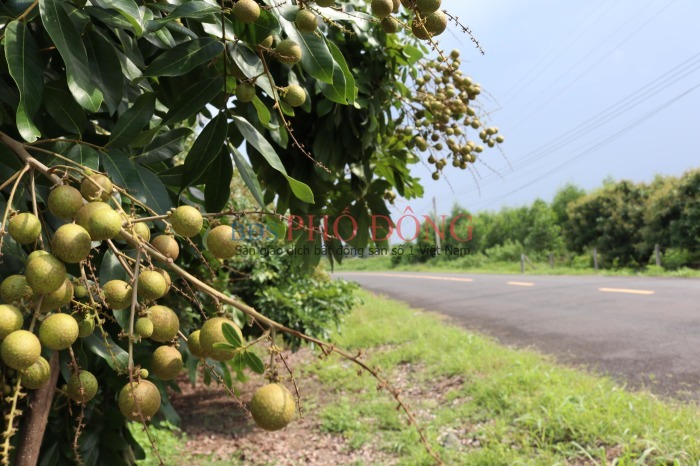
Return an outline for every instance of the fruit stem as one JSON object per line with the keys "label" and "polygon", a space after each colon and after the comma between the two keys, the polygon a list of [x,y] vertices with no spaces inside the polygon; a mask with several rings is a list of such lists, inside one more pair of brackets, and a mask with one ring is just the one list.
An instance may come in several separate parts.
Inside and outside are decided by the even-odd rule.
{"label": "fruit stem", "polygon": [[133,283],[132,288],[132,296],[130,312],[129,328],[128,339],[129,337],[128,353],[129,357],[128,366],[130,381],[133,377],[134,364],[133,355],[134,329],[135,316],[138,297],[137,297],[139,273],[140,269],[140,260],[142,251],[140,247],[137,247],[136,260],[134,267]]}

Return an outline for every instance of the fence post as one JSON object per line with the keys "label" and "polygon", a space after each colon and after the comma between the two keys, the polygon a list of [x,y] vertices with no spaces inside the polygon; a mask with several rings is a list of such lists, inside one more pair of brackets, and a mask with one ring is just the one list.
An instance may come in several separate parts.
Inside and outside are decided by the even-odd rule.
{"label": "fence post", "polygon": [[594,267],[595,271],[598,272],[599,268],[598,264],[598,260],[597,247],[594,247],[593,251]]}
{"label": "fence post", "polygon": [[656,265],[658,267],[662,266],[661,265],[660,249],[659,244],[655,244],[655,250],[654,250]]}
{"label": "fence post", "polygon": [[549,262],[550,268],[554,268],[554,254],[550,252],[549,255]]}
{"label": "fence post", "polygon": [[523,253],[521,253],[521,260],[520,262],[521,274],[524,274],[525,270],[525,254]]}

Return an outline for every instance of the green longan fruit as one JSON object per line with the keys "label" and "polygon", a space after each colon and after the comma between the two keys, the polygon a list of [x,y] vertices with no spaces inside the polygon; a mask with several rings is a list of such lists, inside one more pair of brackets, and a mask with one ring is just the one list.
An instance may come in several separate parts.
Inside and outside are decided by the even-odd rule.
{"label": "green longan fruit", "polygon": [[400,0],[392,0],[393,5],[393,9],[392,12],[394,13],[398,13],[400,5],[401,5]]}
{"label": "green longan fruit", "polygon": [[134,327],[134,332],[143,338],[150,338],[154,331],[154,326],[153,322],[150,318],[146,317],[141,317],[136,320]]}
{"label": "green longan fruit", "polygon": [[400,24],[396,18],[392,16],[388,16],[381,21],[381,27],[383,31],[387,34],[393,34],[398,32],[400,28]]}
{"label": "green longan fruit", "polygon": [[74,218],[79,209],[83,206],[83,198],[79,190],[69,185],[62,185],[53,189],[50,193],[47,202],[48,207],[51,213],[56,216],[63,219],[70,219]]}
{"label": "green longan fruit", "polygon": [[242,333],[239,327],[232,321],[228,319],[220,317],[214,317],[205,322],[200,331],[199,340],[202,351],[209,357],[218,361],[226,361],[231,359],[235,354],[235,350],[223,349],[214,348],[214,344],[219,342],[224,343],[227,341],[223,333],[223,325],[226,323],[232,325],[234,329],[242,340]]}
{"label": "green longan fruit", "polygon": [[141,421],[142,419],[147,420],[157,413],[160,407],[161,402],[161,398],[159,390],[151,381],[141,379],[140,381],[127,383],[121,390],[118,397],[118,405],[120,410],[125,417],[132,421]]}
{"label": "green longan fruit", "polygon": [[318,18],[316,14],[312,11],[307,9],[303,9],[298,11],[295,20],[295,24],[297,28],[300,32],[307,33],[312,33],[317,29],[318,25]]}
{"label": "green longan fruit", "polygon": [[27,369],[35,363],[40,356],[41,350],[41,345],[38,338],[32,333],[26,330],[16,330],[5,337],[0,348],[0,357],[7,366],[13,369],[21,371]]}
{"label": "green longan fruit", "polygon": [[166,289],[165,294],[168,294],[170,290],[172,284],[172,280],[168,272],[161,268],[157,268],[158,267],[154,268],[154,272],[155,271],[162,275],[165,280],[166,284]]}
{"label": "green longan fruit", "polygon": [[150,229],[147,224],[142,222],[138,222],[133,225],[132,230],[134,234],[142,239],[147,242],[150,241],[150,236],[151,234]]}
{"label": "green longan fruit", "polygon": [[139,376],[141,379],[145,379],[149,377],[149,375],[150,375],[148,370],[144,368],[141,368],[139,371]]}
{"label": "green longan fruit", "polygon": [[238,100],[244,103],[248,103],[253,101],[256,95],[256,88],[254,85],[247,83],[241,83],[236,87],[235,94]]}
{"label": "green longan fruit", "polygon": [[94,174],[83,179],[80,191],[84,199],[90,202],[99,200],[106,201],[110,199],[113,188],[113,184],[106,176],[99,174]]}
{"label": "green longan fruit", "polygon": [[88,293],[88,292],[87,288],[83,285],[79,284],[74,286],[74,297],[78,299],[81,299],[87,297]]}
{"label": "green longan fruit", "polygon": [[448,19],[445,13],[439,10],[432,13],[428,14],[425,22],[425,27],[430,34],[434,37],[440,35],[446,30]]}
{"label": "green longan fruit", "polygon": [[146,270],[139,273],[137,293],[139,298],[147,300],[155,300],[159,299],[165,295],[167,291],[167,283],[163,275],[156,271],[150,270]]}
{"label": "green longan fruit", "polygon": [[265,430],[272,431],[280,430],[288,425],[293,418],[296,410],[296,404],[293,396],[289,390],[283,385],[276,383],[271,383],[260,388],[255,392],[249,406],[251,414],[257,426]]}
{"label": "green longan fruit", "polygon": [[304,104],[307,98],[305,90],[300,85],[292,84],[283,89],[283,98],[286,103],[293,107],[298,107]]}
{"label": "green longan fruit", "polygon": [[180,250],[179,245],[177,241],[173,236],[167,235],[160,235],[155,237],[151,243],[151,245],[163,255],[170,258],[174,261],[179,257]]}
{"label": "green longan fruit", "polygon": [[253,23],[259,19],[261,12],[260,6],[253,0],[240,0],[234,4],[232,11],[236,19],[241,22],[246,24]]}
{"label": "green longan fruit", "polygon": [[62,262],[52,255],[48,254],[38,255],[28,261],[26,267],[25,276],[29,285],[35,294],[48,294],[53,292],[63,285],[66,275],[66,270],[65,266]]}
{"label": "green longan fruit", "polygon": [[225,225],[219,225],[210,231],[206,239],[207,250],[220,259],[226,259],[232,257],[236,254],[236,249],[239,243],[233,239],[234,232],[231,226]]}
{"label": "green longan fruit", "polygon": [[183,362],[181,354],[177,349],[171,346],[164,345],[159,347],[153,352],[150,365],[152,374],[163,380],[172,380],[179,374],[183,367]]}
{"label": "green longan fruit", "polygon": [[37,389],[44,385],[50,379],[50,367],[47,360],[40,356],[36,362],[22,372],[21,385],[28,389]]}
{"label": "green longan fruit", "polygon": [[77,339],[79,334],[79,328],[78,323],[75,318],[68,314],[57,313],[51,315],[44,320],[39,328],[39,339],[42,345],[50,349],[57,350],[61,350],[66,349],[72,345]]}
{"label": "green longan fruit", "polygon": [[196,357],[201,359],[206,358],[206,354],[202,348],[200,342],[200,330],[196,330],[192,332],[188,338],[187,343],[188,348],[191,354]]}
{"label": "green longan fruit", "polygon": [[300,46],[294,41],[290,39],[285,39],[278,43],[275,49],[275,53],[277,54],[277,58],[283,63],[292,65],[297,63],[301,61],[302,55],[302,50]]}
{"label": "green longan fruit", "polygon": [[415,0],[416,7],[424,14],[428,14],[436,11],[440,8],[441,4],[441,0]]}
{"label": "green longan fruit", "polygon": [[79,330],[78,338],[85,338],[91,335],[94,331],[96,326],[94,317],[91,315],[79,315],[77,319]]}
{"label": "green longan fruit", "polygon": [[179,319],[173,310],[165,306],[158,305],[150,307],[147,311],[148,317],[153,323],[153,332],[150,337],[154,341],[164,343],[171,341],[176,338],[179,328]]}
{"label": "green longan fruit", "polygon": [[119,213],[110,207],[108,204],[100,202],[87,203],[77,214],[75,221],[79,225],[86,229],[89,234],[92,241],[100,241],[108,239],[115,239],[120,233],[122,226],[122,219]]}
{"label": "green longan fruit", "polygon": [[0,306],[0,341],[13,332],[22,328],[24,321],[21,311],[15,305],[4,304]]}
{"label": "green longan fruit", "polygon": [[66,278],[61,286],[53,292],[45,295],[42,300],[40,308],[41,312],[47,312],[56,310],[69,304],[73,297],[74,289],[70,280]]}
{"label": "green longan fruit", "polygon": [[268,49],[271,48],[274,42],[274,36],[270,35],[271,36],[268,36],[259,43],[258,46],[264,48]]}
{"label": "green longan fruit", "polygon": [[393,0],[372,0],[371,5],[372,14],[380,19],[383,19],[389,16],[393,11],[394,7]]}
{"label": "green longan fruit", "polygon": [[39,237],[41,233],[41,222],[33,213],[23,212],[11,218],[8,224],[8,232],[13,239],[18,243],[22,245],[26,245],[35,242]]}
{"label": "green longan fruit", "polygon": [[24,299],[31,299],[33,291],[28,284],[25,276],[16,274],[17,275],[11,275],[4,279],[0,285],[0,298],[6,303],[12,303],[19,302]]}
{"label": "green longan fruit", "polygon": [[86,403],[93,399],[96,395],[99,387],[97,379],[91,372],[82,370],[78,373],[72,374],[67,384],[66,392],[70,398],[79,403]]}
{"label": "green longan fruit", "polygon": [[131,305],[133,291],[131,286],[127,283],[121,280],[111,280],[101,287],[104,295],[105,301],[109,307],[115,310],[123,310]]}
{"label": "green longan fruit", "polygon": [[91,247],[91,237],[87,230],[81,226],[76,224],[65,224],[57,229],[51,241],[52,250],[56,257],[66,263],[78,263],[86,258],[89,254]]}
{"label": "green longan fruit", "polygon": [[193,207],[189,206],[180,206],[173,212],[170,220],[174,231],[179,235],[185,237],[192,237],[199,234],[203,225],[203,219],[201,213]]}
{"label": "green longan fruit", "polygon": [[412,21],[411,27],[413,35],[417,38],[421,40],[427,40],[431,37],[426,27],[425,23],[425,19],[421,20],[417,14]]}

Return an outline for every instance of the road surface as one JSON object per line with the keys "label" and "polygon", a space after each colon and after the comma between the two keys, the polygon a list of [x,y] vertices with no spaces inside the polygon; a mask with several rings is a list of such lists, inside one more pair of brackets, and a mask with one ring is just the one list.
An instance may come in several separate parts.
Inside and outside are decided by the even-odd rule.
{"label": "road surface", "polygon": [[384,273],[354,272],[335,272],[335,277],[357,282],[365,288],[406,302],[413,306],[447,315],[467,328],[493,336],[503,343],[520,347],[530,347],[556,356],[559,361],[584,365],[591,369],[610,375],[635,387],[645,387],[655,393],[687,399],[700,400],[700,279],[644,278],[587,276],[534,276],[388,272]]}

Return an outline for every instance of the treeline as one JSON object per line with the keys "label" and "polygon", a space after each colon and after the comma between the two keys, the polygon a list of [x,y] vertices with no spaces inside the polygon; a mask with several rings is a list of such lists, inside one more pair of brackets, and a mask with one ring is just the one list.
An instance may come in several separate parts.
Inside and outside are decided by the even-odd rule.
{"label": "treeline", "polygon": [[[539,199],[527,206],[471,214],[471,222],[460,221],[458,235],[451,235],[448,230],[441,241],[442,251],[468,247],[471,252],[469,258],[463,258],[463,254],[442,254],[426,253],[435,243],[434,227],[427,223],[422,224],[423,232],[412,244],[414,253],[391,257],[394,263],[424,262],[429,260],[504,261],[518,261],[523,252],[532,260],[546,260],[552,257],[559,265],[578,266],[589,266],[592,260],[591,250],[597,250],[600,265],[607,268],[625,267],[642,268],[656,263],[655,245],[658,245],[662,265],[668,269],[700,266],[700,169],[689,171],[680,177],[658,176],[650,183],[605,180],[601,188],[588,192],[570,183],[560,189],[550,203]],[[455,207],[446,222],[448,226],[453,218],[470,214],[465,208]],[[471,228],[471,240],[467,242],[459,241],[467,237]]]}

